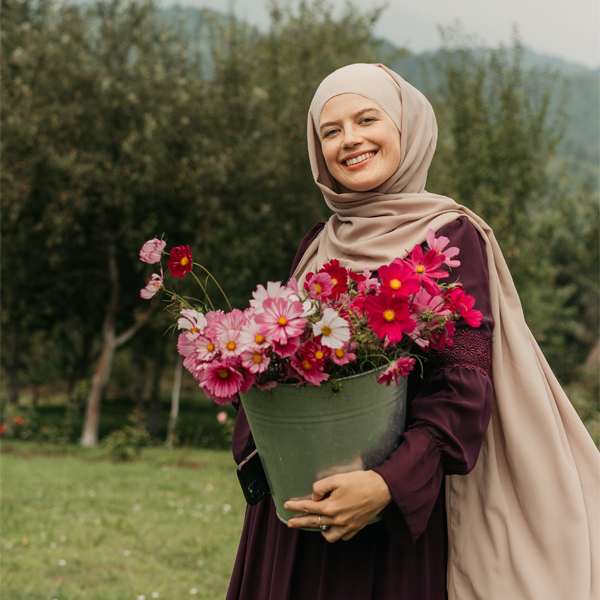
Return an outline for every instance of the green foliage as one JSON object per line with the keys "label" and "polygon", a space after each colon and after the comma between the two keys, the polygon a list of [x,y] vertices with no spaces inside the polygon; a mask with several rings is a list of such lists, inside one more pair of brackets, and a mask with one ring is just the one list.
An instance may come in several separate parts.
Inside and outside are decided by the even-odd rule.
{"label": "green foliage", "polygon": [[151,438],[147,430],[140,420],[138,412],[134,411],[128,418],[130,424],[125,426],[120,429],[114,430],[102,440],[102,445],[107,448],[113,457],[122,460],[127,460],[139,456],[141,449],[151,444]]}

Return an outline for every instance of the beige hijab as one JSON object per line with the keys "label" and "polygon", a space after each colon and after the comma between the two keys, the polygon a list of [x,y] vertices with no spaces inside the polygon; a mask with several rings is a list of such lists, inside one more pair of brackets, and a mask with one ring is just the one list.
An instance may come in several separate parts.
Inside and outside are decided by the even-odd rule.
{"label": "beige hijab", "polygon": [[[494,388],[494,406],[490,424],[476,467],[467,475],[446,477],[449,550],[447,587],[450,600],[598,600],[600,596],[599,565],[600,454],[549,367],[526,324],[516,289],[490,226],[471,211],[448,198],[427,193],[424,188],[438,133],[433,110],[425,96],[383,65],[351,65],[337,71],[324,80],[314,97],[308,119],[309,154],[313,175],[329,207],[335,212],[317,239],[309,246],[294,275],[301,278],[334,257],[353,270],[373,269],[424,241],[428,227],[437,230],[457,217],[466,216],[486,242],[494,323],[491,376]],[[360,193],[342,189],[326,169],[315,124],[327,99],[343,93],[358,93],[379,103],[400,128],[402,157],[398,172],[376,190]],[[395,100],[390,100],[390,89],[395,91]]]}

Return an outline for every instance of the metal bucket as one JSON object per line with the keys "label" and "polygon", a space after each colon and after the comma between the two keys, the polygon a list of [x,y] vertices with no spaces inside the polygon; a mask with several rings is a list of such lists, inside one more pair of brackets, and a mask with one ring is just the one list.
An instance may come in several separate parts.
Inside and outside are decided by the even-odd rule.
{"label": "metal bucket", "polygon": [[279,519],[285,523],[296,514],[282,508],[288,499],[311,498],[313,482],[337,473],[371,469],[383,463],[397,446],[405,427],[406,399],[406,380],[402,378],[400,386],[377,384],[376,379],[383,369],[376,370],[337,380],[342,386],[336,393],[328,383],[321,386],[280,385],[272,390],[262,392],[253,386],[247,394],[241,394],[241,399],[269,484]]}

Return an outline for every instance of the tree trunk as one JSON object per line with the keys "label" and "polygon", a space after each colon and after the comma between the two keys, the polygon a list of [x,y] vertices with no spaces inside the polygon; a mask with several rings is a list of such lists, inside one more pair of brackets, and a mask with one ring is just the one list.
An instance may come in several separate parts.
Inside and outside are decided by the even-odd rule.
{"label": "tree trunk", "polygon": [[117,266],[114,245],[110,244],[108,248],[108,269],[111,291],[103,326],[103,344],[100,358],[96,366],[86,404],[86,410],[81,439],[81,446],[91,447],[98,445],[98,436],[101,404],[110,376],[115,352],[117,348],[131,339],[152,313],[153,308],[141,319],[120,335],[116,337],[116,318],[118,311],[119,292],[120,292]]}
{"label": "tree trunk", "polygon": [[19,381],[18,377],[19,373],[19,367],[18,363],[19,359],[19,349],[20,327],[18,320],[13,320],[10,328],[11,336],[9,353],[8,378],[8,402],[13,405],[17,405],[19,398]]}
{"label": "tree trunk", "polygon": [[133,344],[135,372],[135,390],[134,392],[138,422],[138,426],[141,426],[144,419],[145,411],[144,393],[145,389],[145,379],[146,371],[141,340],[139,336],[134,338]]}
{"label": "tree trunk", "polygon": [[161,417],[162,408],[161,404],[160,389],[161,378],[165,360],[165,351],[166,337],[162,336],[160,340],[155,362],[150,399],[148,427],[148,431],[150,435],[156,437],[160,435]]}
{"label": "tree trunk", "polygon": [[175,427],[178,416],[179,408],[179,403],[182,383],[183,365],[183,357],[178,357],[175,367],[172,390],[171,403],[171,408],[167,434],[165,445],[171,448],[173,444]]}

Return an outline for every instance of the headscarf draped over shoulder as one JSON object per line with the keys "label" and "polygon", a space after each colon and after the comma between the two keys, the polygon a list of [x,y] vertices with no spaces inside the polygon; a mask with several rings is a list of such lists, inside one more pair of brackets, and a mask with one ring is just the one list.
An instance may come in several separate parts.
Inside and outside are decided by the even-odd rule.
{"label": "headscarf draped over shoulder", "polygon": [[[489,226],[474,213],[449,198],[425,192],[426,175],[436,146],[437,126],[432,108],[424,95],[383,65],[358,64],[345,67],[329,75],[317,90],[308,115],[308,147],[313,176],[333,214],[316,240],[309,247],[294,273],[299,279],[333,258],[356,272],[379,267],[425,240],[428,227],[437,230],[457,217],[466,216],[486,242],[494,325],[491,376],[494,388],[494,403],[491,421],[475,468],[466,476],[446,476],[446,497],[448,521],[448,600],[598,600],[600,596],[599,565],[600,454],[551,370],[525,322],[518,295],[500,249]],[[320,112],[328,99],[343,93],[360,94],[378,103],[399,127],[402,153],[397,172],[374,191],[354,192],[343,188],[331,177],[324,160],[317,131]]]}

